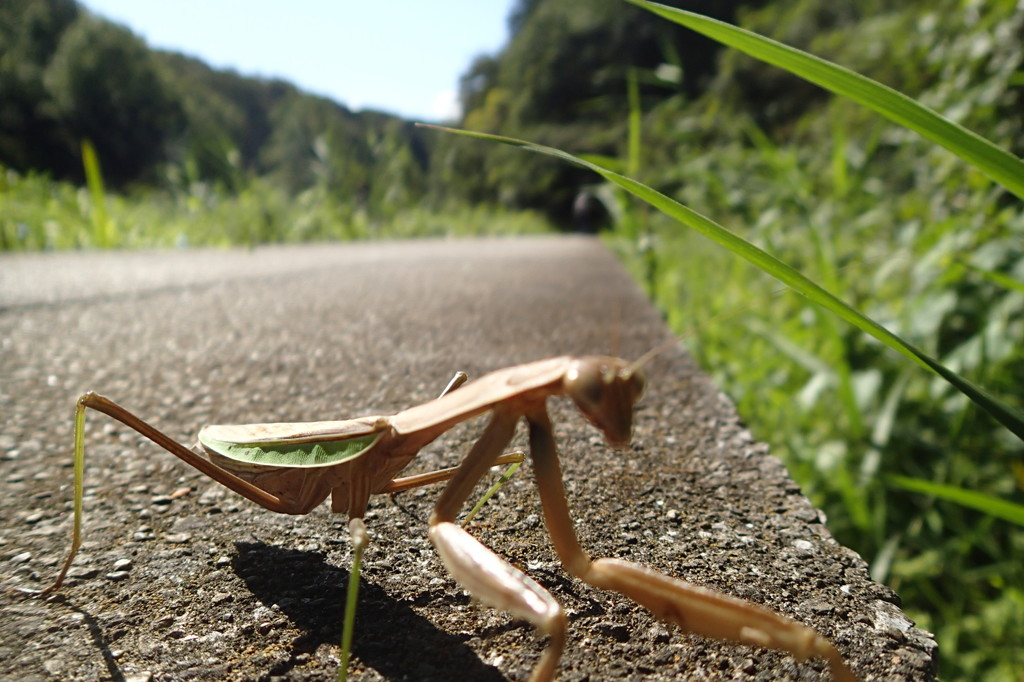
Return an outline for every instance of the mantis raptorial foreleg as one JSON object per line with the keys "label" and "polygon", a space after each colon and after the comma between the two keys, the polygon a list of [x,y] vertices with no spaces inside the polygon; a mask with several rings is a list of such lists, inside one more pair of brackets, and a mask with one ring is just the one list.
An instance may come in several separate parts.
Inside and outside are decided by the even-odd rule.
{"label": "mantis raptorial foreleg", "polygon": [[552,679],[563,649],[566,636],[566,619],[560,606],[544,588],[479,542],[454,522],[459,511],[477,483],[511,439],[518,419],[516,414],[495,408],[491,421],[443,492],[430,519],[429,537],[452,576],[475,597],[487,605],[507,611],[526,620],[550,637],[547,647],[530,680],[547,680]]}
{"label": "mantis raptorial foreleg", "polygon": [[719,639],[788,651],[801,659],[820,656],[828,662],[834,681],[855,682],[855,678],[833,645],[813,630],[795,621],[746,601],[706,589],[628,561],[604,558],[592,560],[579,544],[568,509],[561,471],[547,409],[542,405],[526,414],[529,425],[531,455],[546,524],[555,549],[567,571],[595,587],[619,592],[652,611],[659,618],[678,625],[689,632]]}
{"label": "mantis raptorial foreleg", "polygon": [[[580,546],[570,517],[550,420],[543,401],[523,412],[529,425],[530,451],[547,528],[555,550],[567,571],[597,588],[617,591],[652,611],[657,616],[695,634],[787,651],[802,659],[819,655],[828,662],[834,680],[849,682],[856,680],[833,645],[807,626],[760,607],[665,575],[647,567],[617,559],[592,559]],[[546,590],[452,523],[458,510],[496,455],[509,443],[517,416],[495,408],[491,423],[443,492],[430,521],[430,537],[451,574],[468,591],[483,602],[528,621],[551,638],[531,677],[531,682],[545,682],[553,678],[565,642],[566,620],[560,606]]]}

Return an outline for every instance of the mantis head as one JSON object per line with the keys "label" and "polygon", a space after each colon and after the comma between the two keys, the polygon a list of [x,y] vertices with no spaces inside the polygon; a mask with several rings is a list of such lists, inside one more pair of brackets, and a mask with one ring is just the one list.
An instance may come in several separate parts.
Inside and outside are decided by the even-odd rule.
{"label": "mantis head", "polygon": [[576,359],[566,374],[563,383],[566,392],[589,421],[603,432],[610,445],[623,446],[629,443],[631,436],[633,406],[639,399],[644,389],[645,379],[639,364],[612,357],[593,356]]}

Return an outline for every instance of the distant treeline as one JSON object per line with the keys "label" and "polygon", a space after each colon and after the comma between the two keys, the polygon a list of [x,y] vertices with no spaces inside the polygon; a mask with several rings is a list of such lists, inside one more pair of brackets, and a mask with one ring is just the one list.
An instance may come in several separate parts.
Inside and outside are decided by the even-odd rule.
{"label": "distant treeline", "polygon": [[413,195],[422,192],[428,157],[423,135],[403,119],[377,112],[355,113],[331,101],[305,94],[287,82],[244,77],[229,71],[215,71],[200,61],[178,54],[153,50],[127,29],[93,15],[71,0],[6,0],[0,7],[0,163],[22,172],[41,171],[63,180],[82,182],[81,141],[88,138],[97,150],[107,185],[118,188],[206,180],[232,192],[251,175],[271,177],[295,193],[320,182],[356,201],[369,202],[375,190],[374,178],[384,176],[394,182],[392,166],[400,166],[399,178]]}

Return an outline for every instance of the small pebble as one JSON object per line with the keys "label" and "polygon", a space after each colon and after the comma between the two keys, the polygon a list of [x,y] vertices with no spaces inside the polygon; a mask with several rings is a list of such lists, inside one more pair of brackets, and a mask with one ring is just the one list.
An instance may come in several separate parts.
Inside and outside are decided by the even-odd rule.
{"label": "small pebble", "polygon": [[96,577],[100,574],[100,570],[98,568],[85,566],[87,567],[72,567],[68,573],[68,577],[71,578],[83,580],[88,580]]}
{"label": "small pebble", "polygon": [[163,628],[168,627],[174,623],[174,617],[169,615],[161,617],[153,622],[153,626],[157,628]]}
{"label": "small pebble", "polygon": [[10,563],[15,564],[20,564],[28,562],[32,558],[32,553],[28,551],[17,554],[10,559]]}
{"label": "small pebble", "polygon": [[671,635],[668,629],[659,624],[655,624],[650,630],[650,635],[657,644],[665,644],[669,642],[671,638]]}
{"label": "small pebble", "polygon": [[597,629],[608,636],[619,642],[625,642],[629,640],[629,631],[626,625],[619,623],[606,623],[598,624]]}
{"label": "small pebble", "polygon": [[178,544],[188,543],[191,539],[191,535],[187,533],[172,533],[164,536],[165,543]]}
{"label": "small pebble", "polygon": [[104,576],[109,580],[117,582],[117,581],[121,581],[129,577],[129,571],[114,571],[109,573]]}
{"label": "small pebble", "polygon": [[813,552],[814,546],[810,541],[799,539],[800,540],[795,540],[792,544],[793,547],[802,552]]}
{"label": "small pebble", "polygon": [[132,566],[132,561],[129,559],[119,559],[114,563],[113,567],[114,571],[125,571],[129,570]]}

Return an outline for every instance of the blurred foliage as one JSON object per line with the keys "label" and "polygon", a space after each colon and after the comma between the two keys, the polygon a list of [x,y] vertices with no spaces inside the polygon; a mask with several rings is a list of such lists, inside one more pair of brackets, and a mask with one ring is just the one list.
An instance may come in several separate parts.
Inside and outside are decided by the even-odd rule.
{"label": "blurred foliage", "polygon": [[[153,187],[187,192],[191,183],[202,182],[228,194],[242,192],[255,177],[271,181],[293,194],[323,186],[353,211],[384,217],[400,208],[468,203],[538,211],[568,227],[573,199],[590,178],[562,165],[464,143],[411,127],[407,122],[380,112],[353,112],[340,105],[302,92],[286,82],[253,78],[213,69],[187,56],[150,49],[127,29],[93,15],[71,0],[11,0],[0,7],[0,164],[21,173],[41,172],[80,184],[84,179],[80,144],[87,139],[95,149],[108,188]],[[570,148],[613,154],[619,142],[626,79],[641,73],[640,96],[653,102],[675,94],[695,98],[713,77],[718,49],[713,42],[687,33],[618,0],[573,3],[568,0],[523,1],[514,6],[509,24],[514,34],[502,53],[477,58],[460,84],[466,126],[520,134]],[[680,0],[679,5],[726,19],[734,17],[738,7],[764,4],[753,0]]]}
{"label": "blurred foliage", "polygon": [[69,176],[79,171],[82,165],[69,155],[69,149],[54,107],[47,105],[48,95],[44,82],[44,74],[51,55],[55,53],[61,36],[79,17],[78,5],[64,0],[6,0],[0,7],[0,162],[19,169],[46,169],[62,176]]}
{"label": "blurred foliage", "polygon": [[209,183],[195,182],[180,190],[107,194],[99,200],[88,189],[53,181],[36,173],[21,174],[8,170],[0,179],[0,251],[90,248],[178,248],[192,246],[255,246],[260,244],[428,236],[438,237],[549,232],[550,226],[542,215],[526,211],[507,211],[485,206],[396,206],[390,213],[373,216],[334,194],[322,183],[293,195],[271,180],[254,178],[237,192],[227,193]]}

